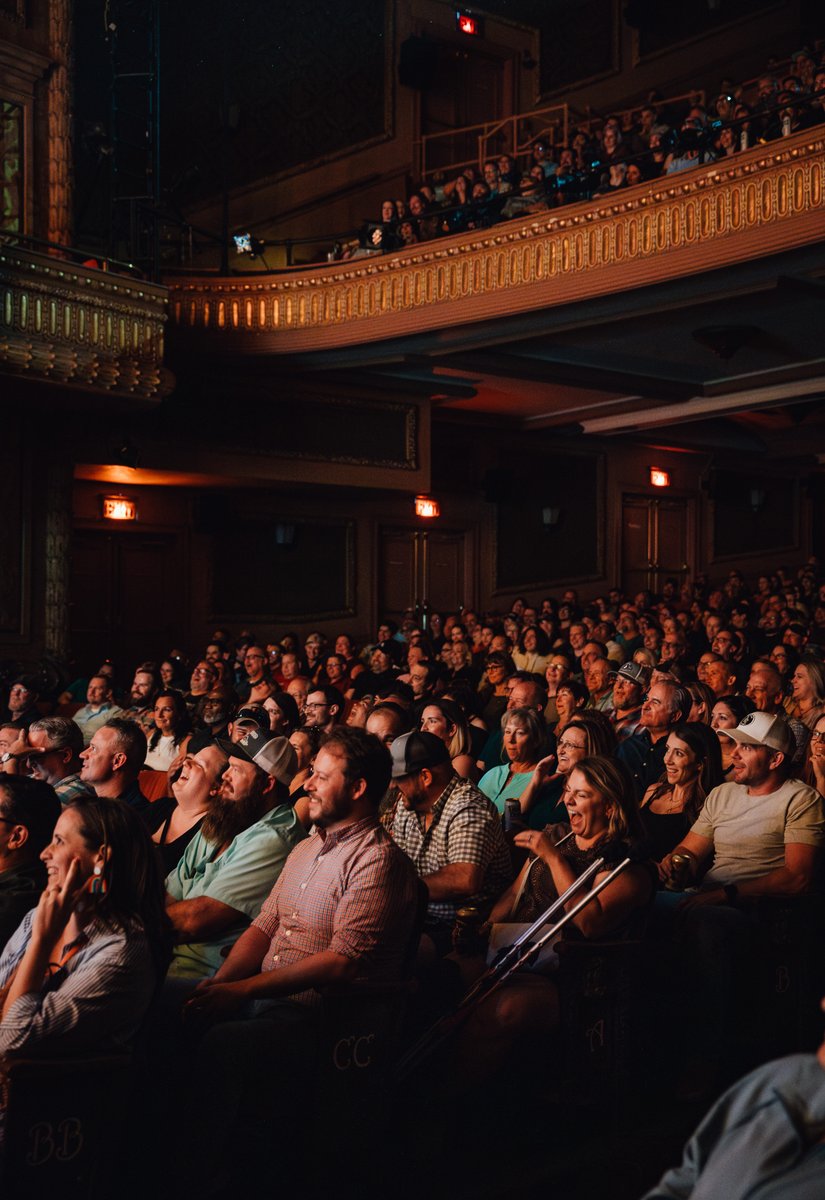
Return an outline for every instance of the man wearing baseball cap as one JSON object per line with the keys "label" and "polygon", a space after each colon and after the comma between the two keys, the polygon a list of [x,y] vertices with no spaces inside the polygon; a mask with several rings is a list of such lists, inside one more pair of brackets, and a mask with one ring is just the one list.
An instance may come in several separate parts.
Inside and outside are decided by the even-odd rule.
{"label": "man wearing baseball cap", "polygon": [[650,669],[643,664],[630,661],[623,664],[618,670],[613,685],[613,708],[609,714],[619,741],[636,733],[640,721],[643,698],[650,681]]}
{"label": "man wearing baseball cap", "polygon": [[747,714],[735,729],[724,731],[736,744],[732,759],[732,780],[712,790],[689,834],[659,866],[664,880],[673,877],[673,855],[688,855],[693,882],[701,878],[700,891],[689,904],[733,904],[761,896],[795,896],[809,890],[825,836],[825,814],[821,795],[790,774],[795,742],[787,721],[780,715],[759,711]]}
{"label": "man wearing baseball cap", "polygon": [[470,903],[485,912],[513,879],[510,857],[497,810],[473,783],[456,775],[445,742],[430,733],[416,730],[396,738],[391,745],[392,777],[401,792],[402,803],[398,805],[390,831],[394,840],[411,858],[430,895],[425,932],[440,955],[451,950],[451,936],[457,908]]}
{"label": "man wearing baseball cap", "polygon": [[754,966],[759,960],[760,930],[755,902],[762,897],[789,898],[802,896],[811,890],[825,841],[825,814],[821,795],[791,775],[795,738],[783,716],[757,711],[746,715],[735,729],[724,731],[736,744],[732,759],[732,780],[712,790],[687,836],[658,866],[663,880],[673,880],[675,856],[684,855],[688,864],[688,883],[699,881],[699,890],[681,901],[682,918],[678,930],[681,960],[684,966],[685,1037],[693,1056],[684,1088],[694,1093],[712,1088],[732,1044],[737,1016],[755,989]]}
{"label": "man wearing baseball cap", "polygon": [[218,792],[211,797],[203,825],[187,848],[176,869],[167,876],[167,912],[175,928],[177,944],[168,977],[193,981],[213,974],[223,961],[222,950],[232,945],[261,908],[294,845],[306,835],[289,801],[288,785],[297,770],[296,754],[287,739],[253,727],[239,742],[217,741],[229,760]]}

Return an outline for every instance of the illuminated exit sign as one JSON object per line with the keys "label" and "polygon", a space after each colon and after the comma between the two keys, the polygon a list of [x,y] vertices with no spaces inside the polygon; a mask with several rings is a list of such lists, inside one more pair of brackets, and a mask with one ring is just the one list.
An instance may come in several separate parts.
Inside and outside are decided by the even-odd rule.
{"label": "illuminated exit sign", "polygon": [[456,25],[459,32],[469,36],[483,36],[483,19],[475,16],[466,11],[456,10]]}

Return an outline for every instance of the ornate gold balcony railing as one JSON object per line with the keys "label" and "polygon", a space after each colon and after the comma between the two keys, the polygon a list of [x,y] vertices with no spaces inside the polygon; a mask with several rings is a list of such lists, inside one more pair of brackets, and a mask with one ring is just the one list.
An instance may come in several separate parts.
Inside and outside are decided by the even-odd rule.
{"label": "ornate gold balcony railing", "polygon": [[164,334],[168,294],[166,288],[107,271],[81,266],[64,259],[14,246],[0,246],[0,373],[77,386],[88,390],[152,400],[170,392],[173,378],[163,366]]}
{"label": "ornate gold balcony railing", "polygon": [[689,275],[804,246],[825,236],[825,125],[715,163],[630,188],[615,195],[508,222],[486,231],[452,236],[384,256],[316,267],[285,276],[205,277],[170,280],[170,314],[174,326],[204,349],[276,354],[345,346],[549,307]]}

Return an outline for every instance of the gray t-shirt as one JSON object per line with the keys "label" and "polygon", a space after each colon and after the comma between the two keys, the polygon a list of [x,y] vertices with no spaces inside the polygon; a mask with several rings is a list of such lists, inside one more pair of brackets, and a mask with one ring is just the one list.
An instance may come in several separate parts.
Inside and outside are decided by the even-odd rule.
{"label": "gray t-shirt", "polygon": [[796,779],[789,779],[775,792],[763,795],[750,795],[745,786],[727,782],[711,791],[691,831],[713,842],[714,850],[713,864],[702,881],[702,886],[716,886],[760,877],[784,866],[784,848],[787,843],[804,844],[819,847],[825,845],[825,809],[822,798],[815,790]]}

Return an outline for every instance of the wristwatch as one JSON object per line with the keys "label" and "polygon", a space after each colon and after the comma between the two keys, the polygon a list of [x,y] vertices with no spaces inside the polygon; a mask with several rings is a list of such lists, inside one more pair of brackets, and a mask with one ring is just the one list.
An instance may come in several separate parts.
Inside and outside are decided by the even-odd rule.
{"label": "wristwatch", "polygon": [[731,883],[724,885],[723,890],[728,904],[735,907],[738,897],[738,886],[734,883]]}

